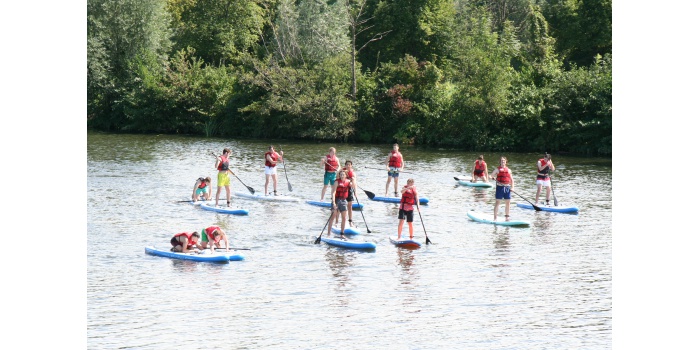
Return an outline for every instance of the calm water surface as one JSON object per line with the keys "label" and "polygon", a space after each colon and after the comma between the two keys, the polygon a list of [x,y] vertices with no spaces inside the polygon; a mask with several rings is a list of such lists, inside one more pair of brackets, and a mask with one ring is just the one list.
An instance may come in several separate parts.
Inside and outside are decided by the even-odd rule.
{"label": "calm water surface", "polygon": [[[555,156],[555,193],[560,203],[578,205],[579,215],[539,212],[511,207],[512,218],[532,221],[530,228],[512,228],[476,223],[467,218],[466,211],[492,212],[495,191],[457,186],[453,177],[465,175],[478,153],[401,146],[408,174],[401,174],[400,185],[413,176],[421,194],[431,200],[414,219],[417,240],[425,242],[423,224],[432,244],[415,251],[392,246],[386,236],[396,233],[398,205],[371,201],[360,191],[359,202],[365,205],[366,227],[359,211],[353,212],[363,234],[356,238],[377,243],[376,252],[353,251],[313,244],[328,218],[329,210],[305,204],[305,200],[320,200],[323,172],[318,162],[331,145],[337,148],[340,160],[353,159],[361,188],[383,196],[386,177],[382,164],[392,145],[353,145],[305,143],[281,143],[287,159],[286,172],[294,191],[288,192],[283,168],[278,168],[278,192],[300,198],[300,203],[270,203],[234,197],[233,207],[249,209],[249,216],[232,216],[205,211],[179,201],[188,199],[197,176],[211,176],[216,185],[213,151],[219,153],[225,147],[233,148],[233,170],[245,184],[263,193],[263,157],[268,142],[168,136],[88,134],[87,148],[87,345],[91,349],[319,349],[343,347],[353,349],[612,349],[612,160]],[[153,244],[167,249],[173,233],[196,230],[218,224],[227,231],[235,247],[245,247],[245,261],[226,264],[196,263],[146,255],[143,247]],[[506,154],[516,182],[516,192],[534,202],[535,163],[540,154]],[[501,153],[485,153],[491,172]],[[231,177],[232,191],[247,191],[236,178]],[[513,202],[525,202],[515,195]]]}

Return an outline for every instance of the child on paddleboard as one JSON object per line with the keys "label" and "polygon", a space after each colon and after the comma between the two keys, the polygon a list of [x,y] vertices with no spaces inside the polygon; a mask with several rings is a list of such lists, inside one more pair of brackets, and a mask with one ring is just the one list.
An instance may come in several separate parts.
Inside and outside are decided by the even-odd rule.
{"label": "child on paddleboard", "polygon": [[402,232],[404,221],[408,221],[409,234],[409,238],[413,240],[413,205],[417,204],[418,194],[413,178],[409,178],[406,184],[401,191],[402,196],[400,202],[398,220],[399,218],[398,231],[398,238],[400,241]]}
{"label": "child on paddleboard", "polygon": [[496,221],[499,210],[500,201],[505,200],[505,221],[510,221],[509,217],[510,207],[511,192],[514,188],[514,183],[511,170],[506,166],[507,162],[506,157],[500,157],[500,166],[496,168],[491,175],[491,177],[496,179],[496,188],[495,197],[496,199],[494,207],[494,216],[493,221]]}
{"label": "child on paddleboard", "polygon": [[196,180],[193,190],[192,197],[192,201],[205,200],[210,200],[211,196],[211,178],[209,177],[205,178],[201,177]]}

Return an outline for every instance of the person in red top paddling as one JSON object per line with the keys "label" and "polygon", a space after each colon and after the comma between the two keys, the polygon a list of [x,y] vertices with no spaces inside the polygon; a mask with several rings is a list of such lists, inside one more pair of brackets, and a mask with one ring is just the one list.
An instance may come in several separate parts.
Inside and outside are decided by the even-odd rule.
{"label": "person in red top paddling", "polygon": [[329,153],[321,158],[321,166],[325,169],[324,176],[324,180],[322,192],[320,201],[324,201],[326,191],[329,186],[333,186],[336,180],[336,173],[340,168],[340,164],[338,159],[336,155],[336,150],[333,146],[329,148]]}
{"label": "person in red top paddling", "polygon": [[550,172],[553,172],[555,169],[554,165],[551,160],[551,154],[545,153],[544,157],[537,161],[537,167],[538,171],[536,179],[537,190],[536,192],[535,203],[539,203],[539,198],[541,191],[542,187],[546,187],[546,205],[549,205],[549,201],[551,189],[550,176]]}
{"label": "person in red top paddling", "polygon": [[[356,175],[354,172],[352,161],[346,159],[345,166],[342,170],[346,171],[348,180],[351,182],[351,187],[350,187],[347,199],[348,205],[348,223],[350,227],[356,227],[353,222],[352,217],[352,205],[357,192],[357,180]],[[336,222],[337,224],[337,217]]]}
{"label": "person in red top paddling", "polygon": [[192,197],[192,201],[205,200],[210,200],[211,196],[211,178],[209,177],[205,178],[201,177],[196,180],[193,190]]}
{"label": "person in red top paddling", "polygon": [[265,195],[268,195],[268,186],[270,178],[272,178],[273,184],[273,190],[275,197],[277,194],[277,179],[276,166],[279,161],[283,161],[283,156],[284,152],[277,153],[272,145],[270,145],[267,152],[265,154],[265,181],[264,190]]}
{"label": "person in red top paddling", "polygon": [[[341,170],[338,174],[339,177],[333,185],[331,193],[331,207],[332,213],[329,222],[333,222],[340,211],[341,217],[341,222],[340,235],[341,239],[345,239],[344,233],[346,216],[348,209],[348,203],[347,199],[351,186],[351,181],[347,179],[347,175],[346,171]],[[327,235],[330,236],[331,232],[331,225],[328,225],[328,230]]]}
{"label": "person in red top paddling", "polygon": [[230,207],[231,198],[230,187],[230,179],[227,172],[231,171],[230,169],[229,157],[231,150],[227,148],[224,148],[222,154],[216,158],[215,168],[218,170],[217,183],[217,189],[215,202],[215,206],[218,206],[219,197],[222,187],[225,187],[226,195],[227,207]]}
{"label": "person in red top paddling", "polygon": [[414,204],[416,204],[419,198],[416,186],[414,184],[414,179],[409,178],[406,185],[402,188],[401,192],[402,196],[399,208],[398,238],[400,241],[402,232],[404,221],[408,222],[409,234],[409,238],[413,240],[413,214]]}
{"label": "person in red top paddling", "polygon": [[494,221],[496,221],[499,210],[500,201],[505,200],[505,221],[509,221],[510,201],[511,197],[510,193],[514,188],[514,183],[511,170],[506,166],[507,162],[506,157],[501,157],[499,167],[495,169],[491,175],[491,177],[496,179],[496,190],[495,197],[496,199],[494,207]]}
{"label": "person in red top paddling", "polygon": [[176,252],[188,253],[191,251],[198,251],[192,248],[196,248],[201,251],[203,248],[199,242],[200,234],[195,231],[190,233],[185,232],[176,234],[172,237],[170,242],[172,246],[171,251]]}
{"label": "person in red top paddling", "polygon": [[216,226],[212,226],[202,229],[201,233],[202,243],[201,242],[202,249],[210,248],[213,254],[215,248],[221,248],[221,242],[222,240],[225,244],[226,251],[229,251],[229,241],[227,236],[225,232],[220,227]]}
{"label": "person in red top paddling", "polygon": [[388,174],[385,191],[385,196],[388,196],[388,190],[393,177],[394,183],[394,194],[398,196],[398,179],[400,171],[403,171],[404,167],[404,162],[402,154],[399,151],[399,145],[395,143],[392,150],[388,155],[386,161],[386,169],[388,172]]}
{"label": "person in red top paddling", "polygon": [[484,160],[483,155],[480,155],[474,163],[472,171],[472,177],[471,182],[476,182],[477,180],[481,180],[484,182],[489,182],[489,175],[486,170],[488,169],[487,164]]}

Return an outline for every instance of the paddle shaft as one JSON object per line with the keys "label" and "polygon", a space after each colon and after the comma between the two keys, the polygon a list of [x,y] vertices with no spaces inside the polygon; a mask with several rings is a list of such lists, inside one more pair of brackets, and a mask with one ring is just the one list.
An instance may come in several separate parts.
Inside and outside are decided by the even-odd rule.
{"label": "paddle shaft", "polygon": [[550,186],[552,193],[554,201],[554,205],[557,206],[558,206],[558,202],[556,196],[554,192],[553,185],[552,177],[550,175]]}
{"label": "paddle shaft", "polygon": [[422,227],[423,225],[424,232],[426,236],[426,245],[431,243],[431,242],[428,237],[427,232],[427,230],[425,228],[423,219],[421,214],[419,205],[416,206],[419,213],[419,218],[420,216]]}
{"label": "paddle shaft", "polygon": [[531,205],[532,205],[536,212],[537,211],[542,211],[542,209],[531,202],[513,190],[511,189],[510,191],[514,193],[527,202]]}
{"label": "paddle shaft", "polygon": [[320,244],[321,238],[323,234],[333,215],[333,207],[331,207],[331,214],[328,219],[321,232],[317,239],[315,240],[314,244]]}
{"label": "paddle shaft", "polygon": [[[363,209],[361,207],[360,209],[361,214],[363,218],[363,222],[364,221],[366,227],[367,233],[371,233],[370,229],[369,229],[365,218],[363,213]],[[360,205],[359,200],[359,199],[356,193],[354,193],[355,198],[357,201],[358,205]],[[352,210],[351,206],[348,210]]]}
{"label": "paddle shaft", "polygon": [[[288,189],[291,193],[293,191],[291,183],[289,181],[286,170],[286,161],[283,157],[283,164],[285,175],[286,180],[287,180],[288,185]],[[280,151],[282,151],[281,144],[280,146]]]}
{"label": "paddle shaft", "polygon": [[[235,177],[247,188],[249,192],[253,195],[255,194],[255,190],[251,187],[246,185],[231,169],[228,169],[228,173],[229,172]],[[218,158],[220,156],[213,152],[211,152],[211,154]]]}
{"label": "paddle shaft", "polygon": [[[229,250],[252,250],[249,248],[229,248]],[[227,248],[214,248],[217,250],[224,250]]]}
{"label": "paddle shaft", "polygon": [[[367,167],[365,166],[364,168],[375,170],[386,171],[386,169],[381,169],[377,168]],[[413,173],[405,171],[399,171],[400,173],[411,174],[413,175]]]}

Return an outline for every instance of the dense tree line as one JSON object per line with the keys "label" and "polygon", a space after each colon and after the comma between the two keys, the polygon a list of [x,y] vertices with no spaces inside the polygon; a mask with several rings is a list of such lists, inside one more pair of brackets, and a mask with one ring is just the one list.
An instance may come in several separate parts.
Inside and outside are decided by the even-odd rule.
{"label": "dense tree line", "polygon": [[543,151],[601,155],[612,154],[612,0],[87,0],[87,59],[88,128],[115,132],[200,134],[209,136],[332,140],[346,142],[393,142],[453,146],[471,150]]}

